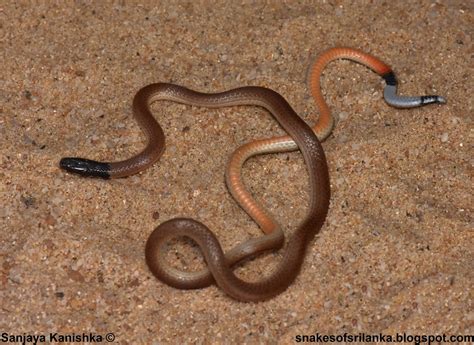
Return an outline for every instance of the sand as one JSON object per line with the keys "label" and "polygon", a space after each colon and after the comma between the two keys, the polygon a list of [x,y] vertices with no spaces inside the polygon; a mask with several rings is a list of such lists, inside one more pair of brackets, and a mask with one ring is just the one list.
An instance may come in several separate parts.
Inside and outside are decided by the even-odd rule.
{"label": "sand", "polygon": [[[204,343],[295,343],[299,335],[384,334],[430,334],[465,335],[474,332],[473,294],[472,159],[472,34],[473,12],[469,1],[418,1],[220,2],[163,2],[159,5],[93,2],[27,4],[12,1],[0,3],[0,31],[2,75],[0,82],[0,324],[1,336],[38,335],[113,335],[114,342],[124,344]],[[132,116],[131,102],[138,89],[152,82],[173,82],[201,91],[214,92],[247,85],[265,86],[280,92],[308,123],[314,123],[318,113],[305,85],[307,67],[318,53],[333,46],[356,47],[380,57],[394,68],[403,95],[441,94],[449,103],[404,111],[390,107],[382,100],[383,80],[367,68],[347,61],[336,61],[327,67],[321,81],[328,103],[339,120],[332,136],[323,143],[329,166],[332,194],[330,212],[320,233],[310,245],[299,278],[282,294],[264,303],[238,303],[215,286],[199,290],[177,290],[158,281],[144,263],[144,244],[150,232],[161,223],[176,216],[197,218],[214,230],[225,250],[262,232],[231,198],[224,184],[224,172],[228,157],[240,144],[284,133],[267,112],[251,106],[212,110],[163,102],[151,106],[166,134],[167,148],[159,163],[134,177],[108,181],[83,178],[60,171],[57,161],[65,155],[112,161],[127,158],[142,149],[145,140]],[[308,203],[308,179],[300,152],[255,157],[244,166],[244,178],[252,193],[273,212],[289,236],[305,216]],[[282,257],[281,252],[267,254],[236,269],[239,276],[252,281],[269,274]],[[203,265],[198,248],[180,240],[167,255],[179,267],[197,268]]]}

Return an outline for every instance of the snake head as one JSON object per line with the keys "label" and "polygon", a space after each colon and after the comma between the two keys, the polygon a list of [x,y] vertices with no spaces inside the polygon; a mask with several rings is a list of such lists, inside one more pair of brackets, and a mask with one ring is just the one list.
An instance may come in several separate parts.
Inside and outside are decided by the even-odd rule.
{"label": "snake head", "polygon": [[71,157],[61,158],[59,165],[61,169],[84,176],[94,177],[98,177],[106,179],[111,178],[109,173],[110,169],[110,164],[96,161],[82,158]]}

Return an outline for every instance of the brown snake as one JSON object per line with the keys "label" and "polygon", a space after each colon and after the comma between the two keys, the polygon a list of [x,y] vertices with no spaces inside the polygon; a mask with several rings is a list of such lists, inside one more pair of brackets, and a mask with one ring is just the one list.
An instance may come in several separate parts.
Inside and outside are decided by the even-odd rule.
{"label": "brown snake", "polygon": [[[437,96],[401,97],[396,95],[396,79],[389,66],[372,56],[352,48],[333,48],[323,53],[312,66],[309,77],[309,85],[316,102],[320,109],[320,116],[313,130],[298,116],[282,96],[274,91],[261,87],[243,87],[220,93],[205,94],[172,84],[159,83],[146,86],[138,91],[133,100],[133,112],[140,126],[148,138],[148,143],[145,149],[134,157],[120,162],[106,163],[80,158],[62,158],[60,168],[86,176],[109,178],[124,177],[142,171],[159,159],[164,150],[164,133],[148,108],[151,103],[158,100],[168,100],[186,104],[213,108],[240,105],[256,105],[267,109],[290,136],[253,141],[241,147],[234,152],[226,170],[227,186],[236,200],[264,231],[264,236],[246,241],[225,254],[214,234],[204,225],[192,219],[178,218],[167,221],[158,226],[148,238],[145,251],[147,264],[155,276],[167,283],[178,288],[198,288],[206,286],[215,281],[219,287],[232,297],[242,301],[259,301],[268,299],[282,292],[294,281],[301,267],[308,244],[324,223],[329,208],[330,192],[328,170],[324,153],[318,138],[323,141],[332,131],[334,121],[321,93],[319,81],[323,69],[330,61],[340,58],[346,58],[366,65],[382,76],[387,84],[384,94],[385,99],[389,104],[399,107],[411,107],[434,103],[445,103],[444,98]],[[246,282],[235,275],[232,268],[235,263],[268,249],[277,249],[283,246],[284,236],[279,225],[263,207],[253,199],[242,183],[240,171],[246,159],[256,154],[290,151],[298,149],[302,152],[309,176],[310,205],[305,219],[289,238],[281,262],[270,275],[257,282]],[[163,246],[171,237],[185,236],[194,240],[201,249],[209,269],[198,272],[183,272],[169,266],[163,256]]]}

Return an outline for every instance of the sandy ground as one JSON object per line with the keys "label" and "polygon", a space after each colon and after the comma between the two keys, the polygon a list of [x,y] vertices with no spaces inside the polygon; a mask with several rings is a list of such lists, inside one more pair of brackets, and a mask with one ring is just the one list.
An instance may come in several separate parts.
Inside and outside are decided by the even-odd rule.
{"label": "sandy ground", "polygon": [[[332,334],[466,334],[474,332],[473,292],[472,161],[472,33],[473,13],[468,1],[334,1],[273,3],[255,2],[210,4],[206,2],[165,2],[155,7],[147,5],[89,3],[28,5],[2,1],[0,5],[1,74],[0,87],[0,330],[10,335],[92,333],[100,336],[113,331],[116,343],[294,343],[297,335]],[[231,299],[215,286],[200,290],[181,291],[163,284],[150,273],[144,261],[144,244],[151,231],[163,221],[179,216],[194,217],[211,227],[227,250],[247,238],[260,235],[260,231],[229,195],[224,184],[224,167],[231,152],[245,142],[284,133],[264,110],[248,107],[211,110],[162,102],[152,107],[167,136],[167,149],[160,162],[141,174],[125,179],[107,181],[82,178],[62,172],[58,167],[60,157],[74,155],[103,160],[117,160],[131,156],[141,149],[145,140],[131,114],[131,100],[138,89],[152,82],[173,82],[209,93],[246,85],[267,86],[281,93],[304,119],[313,124],[318,112],[306,90],[305,75],[312,58],[325,49],[336,46],[354,46],[376,55],[392,66],[400,80],[400,94],[441,94],[449,100],[447,105],[405,110],[391,108],[382,100],[383,80],[368,69],[347,61],[332,62],[323,75],[324,94],[339,121],[333,134],[324,144],[330,170],[332,194],[330,211],[323,229],[310,246],[299,277],[284,293],[264,303],[240,303]],[[245,164],[244,177],[255,196],[273,211],[289,236],[306,213],[308,180],[300,152],[257,157]],[[238,275],[252,281],[270,273],[282,255],[273,252],[237,268]],[[196,267],[202,264],[198,249],[181,240],[167,256],[179,266]]]}

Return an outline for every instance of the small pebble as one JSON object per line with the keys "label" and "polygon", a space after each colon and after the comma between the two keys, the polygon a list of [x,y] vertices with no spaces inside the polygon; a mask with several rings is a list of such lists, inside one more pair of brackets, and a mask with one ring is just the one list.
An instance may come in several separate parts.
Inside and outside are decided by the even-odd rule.
{"label": "small pebble", "polygon": [[343,121],[347,119],[349,117],[349,113],[345,111],[341,111],[343,112],[339,112],[338,117],[339,121]]}

